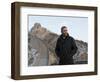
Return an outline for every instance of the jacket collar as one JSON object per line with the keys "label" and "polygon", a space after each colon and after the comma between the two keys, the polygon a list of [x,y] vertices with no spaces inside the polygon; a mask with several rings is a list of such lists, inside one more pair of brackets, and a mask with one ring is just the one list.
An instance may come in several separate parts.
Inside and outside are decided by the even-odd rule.
{"label": "jacket collar", "polygon": [[[60,36],[61,39],[64,39],[64,35],[62,33]],[[69,37],[69,33],[65,38],[65,39]]]}

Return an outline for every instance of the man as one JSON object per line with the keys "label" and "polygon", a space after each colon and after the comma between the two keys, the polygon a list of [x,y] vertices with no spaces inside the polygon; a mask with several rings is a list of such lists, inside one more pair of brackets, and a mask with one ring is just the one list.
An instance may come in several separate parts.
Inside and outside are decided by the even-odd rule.
{"label": "man", "polygon": [[60,36],[57,41],[56,47],[55,50],[56,54],[59,58],[59,65],[67,65],[75,63],[73,61],[73,56],[76,52],[77,51],[77,47],[74,39],[70,36],[69,37],[68,31],[66,26],[62,26],[61,31],[62,34]]}

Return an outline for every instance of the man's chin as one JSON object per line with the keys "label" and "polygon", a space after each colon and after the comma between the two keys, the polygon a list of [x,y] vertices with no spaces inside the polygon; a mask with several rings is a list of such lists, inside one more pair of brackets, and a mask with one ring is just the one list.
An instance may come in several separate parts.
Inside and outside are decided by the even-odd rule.
{"label": "man's chin", "polygon": [[67,36],[67,34],[64,34],[64,36]]}

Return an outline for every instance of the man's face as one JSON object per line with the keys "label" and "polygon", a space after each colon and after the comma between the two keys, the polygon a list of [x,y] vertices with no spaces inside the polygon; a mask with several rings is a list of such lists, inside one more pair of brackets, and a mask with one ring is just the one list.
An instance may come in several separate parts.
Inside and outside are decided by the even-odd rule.
{"label": "man's face", "polygon": [[68,29],[66,28],[63,29],[63,33],[66,37],[68,33]]}

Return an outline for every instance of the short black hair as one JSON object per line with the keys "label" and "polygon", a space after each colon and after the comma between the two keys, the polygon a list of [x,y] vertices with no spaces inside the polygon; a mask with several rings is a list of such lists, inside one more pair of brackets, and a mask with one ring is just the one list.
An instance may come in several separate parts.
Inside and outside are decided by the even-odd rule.
{"label": "short black hair", "polygon": [[63,33],[63,29],[68,27],[64,26],[62,26],[61,29],[61,33]]}

